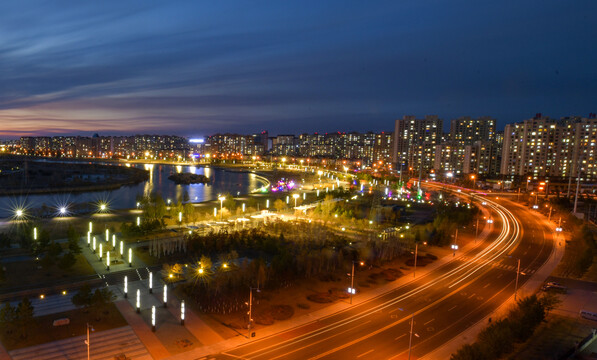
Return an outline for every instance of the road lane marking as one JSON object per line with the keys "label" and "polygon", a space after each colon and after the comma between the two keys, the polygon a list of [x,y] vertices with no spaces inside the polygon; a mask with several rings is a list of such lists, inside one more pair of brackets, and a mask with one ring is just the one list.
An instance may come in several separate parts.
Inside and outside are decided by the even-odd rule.
{"label": "road lane marking", "polygon": [[404,335],[401,335],[395,338],[394,340],[396,341],[401,338],[406,336],[406,334],[402,334]]}
{"label": "road lane marking", "polygon": [[454,306],[447,310],[450,311],[456,308],[457,306],[458,305],[454,305]]}
{"label": "road lane marking", "polygon": [[503,275],[501,272],[497,277],[498,279],[502,277]]}
{"label": "road lane marking", "polygon": [[490,284],[488,282],[483,288],[483,289],[487,288]]}
{"label": "road lane marking", "polygon": [[357,358],[359,358],[370,353],[374,351],[374,349],[372,349],[364,353],[357,356]]}
{"label": "road lane marking", "polygon": [[432,319],[431,320],[424,323],[423,325],[425,325],[425,326],[434,321],[435,319],[436,318]]}
{"label": "road lane marking", "polygon": [[471,294],[468,298],[469,299],[470,299],[476,295],[476,293]]}

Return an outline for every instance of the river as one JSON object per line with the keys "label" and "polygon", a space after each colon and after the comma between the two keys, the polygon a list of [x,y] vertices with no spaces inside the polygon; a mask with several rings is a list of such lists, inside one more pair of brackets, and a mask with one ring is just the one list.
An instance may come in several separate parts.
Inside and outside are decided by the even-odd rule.
{"label": "river", "polygon": [[[98,204],[106,203],[109,209],[124,209],[136,207],[137,195],[147,195],[153,192],[160,193],[165,200],[170,199],[174,201],[183,197],[186,191],[190,202],[199,202],[217,199],[219,194],[228,193],[235,195],[248,193],[267,184],[267,180],[255,174],[222,168],[197,166],[157,164],[131,164],[133,166],[150,170],[150,180],[131,186],[124,186],[118,189],[110,191],[64,193],[46,194],[36,194],[16,196],[0,196],[0,218],[12,217],[17,209],[35,209],[44,206],[57,209],[63,206],[68,207],[73,204],[88,203]],[[176,172],[187,172],[204,175],[211,179],[211,184],[178,185],[168,179],[169,175]]]}

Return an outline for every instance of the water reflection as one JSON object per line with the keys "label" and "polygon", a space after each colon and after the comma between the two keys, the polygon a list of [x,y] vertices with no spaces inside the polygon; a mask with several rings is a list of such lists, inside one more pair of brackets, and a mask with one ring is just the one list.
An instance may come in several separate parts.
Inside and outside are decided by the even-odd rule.
{"label": "water reflection", "polygon": [[[62,206],[67,206],[77,212],[95,211],[99,204],[107,204],[109,209],[136,208],[137,195],[148,196],[153,192],[160,193],[164,199],[171,198],[173,202],[183,198],[186,191],[190,202],[199,202],[209,200],[215,200],[219,194],[228,192],[234,195],[238,193],[247,193],[264,185],[266,181],[254,174],[227,170],[219,168],[188,166],[179,166],[152,164],[136,164],[131,166],[147,169],[150,173],[149,180],[136,185],[123,187],[112,191],[50,194],[37,195],[9,196],[0,197],[0,219],[12,216],[16,207],[31,209],[45,208],[54,210]],[[176,172],[190,172],[196,174],[202,174],[211,179],[211,184],[178,185],[167,179],[169,175]]]}

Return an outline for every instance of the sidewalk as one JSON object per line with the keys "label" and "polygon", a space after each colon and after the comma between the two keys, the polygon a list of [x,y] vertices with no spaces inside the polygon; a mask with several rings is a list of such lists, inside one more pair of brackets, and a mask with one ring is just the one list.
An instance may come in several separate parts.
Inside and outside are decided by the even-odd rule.
{"label": "sidewalk", "polygon": [[[417,268],[416,274],[416,278],[412,278],[412,273],[409,273],[395,281],[358,295],[354,297],[352,306],[346,302],[338,302],[325,308],[321,309],[294,319],[278,322],[264,328],[255,330],[256,338],[261,339],[301,326],[318,321],[322,318],[334,315],[339,312],[369,301],[386,293],[427,275],[441,266],[455,259],[459,259],[468,252],[481,245],[493,228],[493,225],[485,225],[483,230],[479,235],[479,241],[471,241],[459,250],[460,255],[454,257],[450,254],[424,267]],[[206,346],[194,349],[185,353],[172,356],[168,360],[183,360],[191,358],[201,358],[205,356],[222,352],[242,345],[255,340],[249,340],[244,336],[237,335],[237,336]],[[484,212],[488,210],[483,209]]]}
{"label": "sidewalk", "polygon": [[146,324],[142,317],[138,315],[133,307],[125,300],[120,300],[115,302],[115,304],[127,322],[133,329],[137,336],[145,346],[154,359],[162,359],[171,355],[152,331],[150,326]]}
{"label": "sidewalk", "polygon": [[[430,360],[435,359],[449,359],[451,355],[457,351],[462,345],[471,343],[475,341],[477,336],[483,329],[487,327],[489,318],[498,319],[506,315],[511,306],[515,304],[513,294],[508,300],[501,305],[494,311],[463,332],[459,334],[451,340],[427,355],[421,358]],[[521,298],[534,294],[551,274],[563,256],[565,250],[564,245],[559,245],[554,241],[554,248],[549,258],[544,265],[535,272],[525,284],[518,289],[518,297]],[[547,222],[545,218],[543,221],[551,227],[555,230],[555,225]]]}

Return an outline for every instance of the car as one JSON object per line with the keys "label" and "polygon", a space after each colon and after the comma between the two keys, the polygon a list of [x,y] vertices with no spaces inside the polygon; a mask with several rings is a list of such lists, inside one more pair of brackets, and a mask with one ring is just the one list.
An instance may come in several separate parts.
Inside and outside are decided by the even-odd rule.
{"label": "car", "polygon": [[549,285],[545,284],[541,289],[543,291],[548,292],[552,292],[566,294],[567,292],[567,287],[560,285]]}

